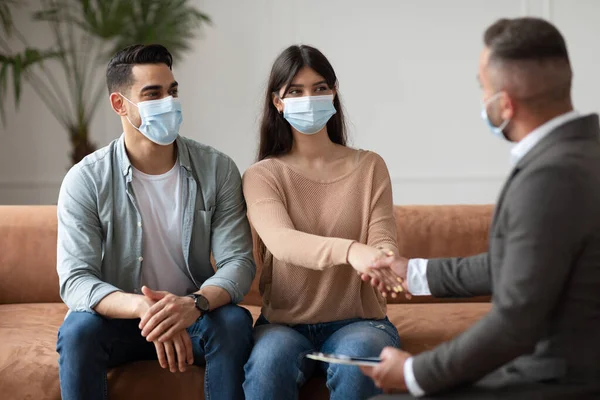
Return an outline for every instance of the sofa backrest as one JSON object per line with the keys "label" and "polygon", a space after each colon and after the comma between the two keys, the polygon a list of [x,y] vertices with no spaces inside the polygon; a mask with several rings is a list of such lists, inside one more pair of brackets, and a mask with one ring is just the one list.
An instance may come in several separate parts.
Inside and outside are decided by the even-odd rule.
{"label": "sofa backrest", "polygon": [[[60,302],[58,279],[56,271],[56,240],[57,229],[56,206],[0,206],[0,304],[17,303]],[[488,231],[493,207],[489,205],[463,205],[453,206],[440,205],[438,206],[395,206],[395,213],[398,229],[398,241],[401,254],[407,257],[420,257],[427,258],[447,256],[465,256],[486,251]],[[258,284],[260,273],[260,264],[250,293],[245,298],[245,304],[260,305],[260,295],[258,291]],[[411,302],[425,302],[438,301],[430,298],[415,297]],[[406,300],[400,299],[392,302],[402,302]]]}
{"label": "sofa backrest", "polygon": [[56,268],[56,253],[57,227],[56,206],[0,206],[0,304],[15,303],[31,303],[60,302],[58,279]]}
{"label": "sofa backrest", "polygon": [[[422,258],[461,257],[487,252],[489,228],[492,218],[494,206],[490,205],[435,205],[433,206],[395,206],[395,212],[398,234],[397,233],[399,253],[403,256],[409,258]],[[430,296],[415,296],[409,302],[403,295],[395,299],[389,298],[388,303],[422,303],[471,302],[478,302],[491,300],[487,296],[464,299],[437,299]]]}

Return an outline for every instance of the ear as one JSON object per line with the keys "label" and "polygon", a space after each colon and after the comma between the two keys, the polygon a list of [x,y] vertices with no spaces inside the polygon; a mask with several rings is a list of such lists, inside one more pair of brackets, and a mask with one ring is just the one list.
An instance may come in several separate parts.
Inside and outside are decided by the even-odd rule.
{"label": "ear", "polygon": [[272,93],[272,101],[274,106],[280,114],[282,113],[284,108],[284,104],[282,100],[276,93]]}
{"label": "ear", "polygon": [[117,93],[111,93],[109,98],[110,98],[111,107],[117,114],[121,116],[125,116],[127,115],[127,111],[125,105],[125,101],[121,95]]}
{"label": "ear", "polygon": [[503,97],[502,95],[501,104],[501,115],[500,115],[503,120],[508,120],[513,118],[514,114],[515,104],[506,92],[505,91]]}

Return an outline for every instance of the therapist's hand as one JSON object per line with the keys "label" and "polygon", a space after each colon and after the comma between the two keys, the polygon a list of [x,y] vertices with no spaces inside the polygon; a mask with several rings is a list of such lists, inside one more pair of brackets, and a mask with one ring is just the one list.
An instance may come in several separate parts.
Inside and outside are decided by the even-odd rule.
{"label": "therapist's hand", "polygon": [[373,367],[367,366],[361,366],[360,368],[363,374],[371,378],[377,387],[382,389],[385,393],[404,392],[408,391],[405,381],[404,372],[404,365],[407,359],[411,357],[411,354],[392,347],[385,347],[381,353],[380,357],[382,361],[378,365]]}
{"label": "therapist's hand", "polygon": [[386,250],[387,256],[379,259],[373,263],[370,269],[372,271],[391,271],[395,276],[394,278],[396,282],[395,286],[391,286],[378,279],[374,278],[372,274],[363,274],[361,278],[365,281],[370,281],[372,285],[377,288],[385,296],[390,294],[394,299],[396,296],[397,290],[393,290],[394,287],[399,288],[403,291],[406,298],[411,299],[412,297],[408,290],[407,277],[408,259],[394,254]]}

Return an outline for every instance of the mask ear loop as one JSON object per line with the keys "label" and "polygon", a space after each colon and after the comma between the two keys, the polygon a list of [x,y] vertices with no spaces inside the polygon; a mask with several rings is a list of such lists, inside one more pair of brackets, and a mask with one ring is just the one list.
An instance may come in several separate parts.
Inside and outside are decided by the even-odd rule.
{"label": "mask ear loop", "polygon": [[[481,103],[483,103],[483,107],[489,120],[489,116],[487,113],[487,109],[488,105],[497,100],[501,95],[504,91],[499,91],[486,100]],[[500,125],[501,126],[494,126],[494,128],[499,130],[501,132],[507,127],[511,120],[511,118],[504,120],[503,121]]]}
{"label": "mask ear loop", "polygon": [[[133,105],[139,108],[139,106],[138,105],[134,103],[121,93],[119,92],[118,94]],[[139,131],[141,133],[140,129],[133,124],[129,118],[127,114],[126,117],[126,118],[132,127]]]}
{"label": "mask ear loop", "polygon": [[122,97],[133,105],[139,108],[139,106],[135,103],[130,100],[125,96],[122,93],[118,92],[119,95],[122,96]]}

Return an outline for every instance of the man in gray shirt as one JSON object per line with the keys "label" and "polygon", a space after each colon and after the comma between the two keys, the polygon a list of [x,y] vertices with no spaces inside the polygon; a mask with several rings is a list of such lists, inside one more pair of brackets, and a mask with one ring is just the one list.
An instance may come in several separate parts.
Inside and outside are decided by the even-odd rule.
{"label": "man in gray shirt", "polygon": [[[256,270],[252,254],[252,240],[242,193],[240,172],[230,158],[209,147],[179,136],[182,113],[178,97],[178,84],[173,77],[171,53],[161,45],[135,45],[118,52],[109,63],[106,76],[112,109],[121,117],[124,134],[120,138],[85,158],[68,172],[61,187],[58,203],[58,242],[57,263],[61,296],[70,310],[59,332],[57,344],[62,399],[105,399],[107,395],[106,369],[128,362],[145,359],[158,359],[161,366],[173,372],[185,371],[187,364],[206,365],[205,393],[211,399],[243,399],[244,366],[252,347],[252,319],[248,311],[236,305],[249,290]],[[216,263],[216,273],[211,263],[211,252]]]}
{"label": "man in gray shirt", "polygon": [[377,263],[376,267],[390,267],[408,283],[404,287],[414,294],[432,294],[437,297],[462,297],[492,295],[491,311],[463,334],[429,351],[414,356],[396,349],[384,349],[380,366],[363,369],[378,385],[388,391],[409,391],[411,395],[381,396],[389,400],[431,395],[446,399],[598,399],[600,395],[600,130],[597,114],[582,116],[573,109],[571,98],[572,71],[564,38],[552,24],[537,18],[501,19],[488,28],[484,36],[485,47],[480,57],[479,78],[483,93],[482,117],[494,135],[517,143],[511,151],[513,169],[499,197],[490,230],[488,252],[471,257],[424,260],[392,257]]}

